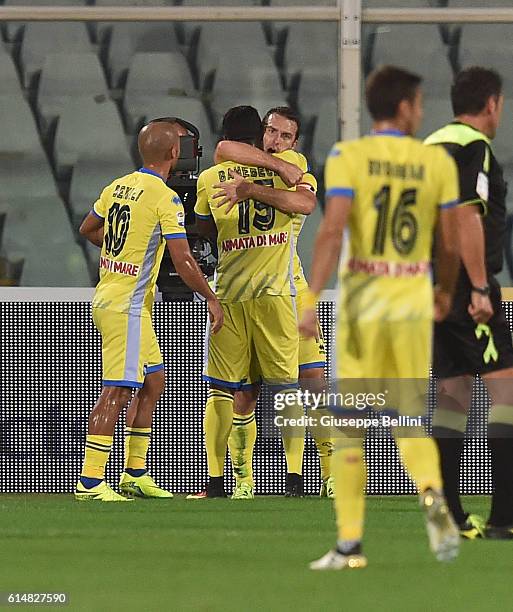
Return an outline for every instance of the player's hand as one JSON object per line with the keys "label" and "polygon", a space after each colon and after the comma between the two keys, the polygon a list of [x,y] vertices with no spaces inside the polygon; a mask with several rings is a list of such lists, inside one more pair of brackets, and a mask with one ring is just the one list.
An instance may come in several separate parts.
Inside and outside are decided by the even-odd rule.
{"label": "player's hand", "polygon": [[435,322],[440,322],[444,320],[448,315],[451,309],[452,305],[452,295],[448,292],[443,290],[439,287],[435,287],[434,292],[434,318]]}
{"label": "player's hand", "polygon": [[213,187],[221,190],[213,195],[214,200],[220,200],[217,204],[218,208],[226,204],[226,212],[228,212],[239,202],[249,198],[250,183],[234,170],[230,169],[229,174],[233,180],[216,184]]}
{"label": "player's hand", "polygon": [[306,338],[318,338],[318,323],[316,311],[314,308],[305,310],[302,318],[299,324],[299,331],[301,335]]}
{"label": "player's hand", "polygon": [[218,332],[221,328],[223,324],[224,320],[224,313],[221,305],[217,298],[213,298],[209,299],[208,298],[207,303],[211,328],[211,333],[214,334]]}
{"label": "player's hand", "polygon": [[471,302],[468,308],[468,312],[476,324],[487,323],[493,314],[493,307],[488,295],[483,295],[475,291],[471,291]]}
{"label": "player's hand", "polygon": [[301,180],[303,175],[303,171],[297,166],[284,160],[280,160],[278,172],[283,181],[288,187],[292,187],[298,184]]}

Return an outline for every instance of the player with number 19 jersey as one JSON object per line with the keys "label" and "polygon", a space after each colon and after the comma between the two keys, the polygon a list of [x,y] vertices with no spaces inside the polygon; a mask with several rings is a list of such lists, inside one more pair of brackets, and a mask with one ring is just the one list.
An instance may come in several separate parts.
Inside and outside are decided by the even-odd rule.
{"label": "player with number 19 jersey", "polygon": [[[296,294],[294,279],[294,259],[295,251],[293,215],[285,213],[259,201],[249,200],[241,202],[227,213],[225,207],[219,207],[214,197],[217,190],[214,185],[231,179],[228,172],[231,167],[248,180],[279,189],[288,189],[281,178],[273,171],[260,167],[238,165],[234,162],[223,162],[204,171],[199,175],[195,213],[200,219],[212,218],[216,226],[219,257],[215,275],[214,290],[225,311],[225,324],[218,334],[207,339],[207,354],[203,378],[210,382],[237,389],[247,382],[251,364],[256,363],[264,380],[287,383],[297,381],[298,365],[298,336],[296,311],[293,299]],[[297,152],[286,151],[276,156],[292,163],[297,161]]]}
{"label": "player with number 19 jersey", "polygon": [[[429,372],[433,311],[433,295],[430,265],[434,233],[439,208],[456,206],[459,202],[459,189],[456,165],[442,147],[427,147],[418,140],[391,130],[373,134],[354,141],[336,143],[328,157],[325,172],[326,196],[346,196],[352,199],[348,222],[349,236],[339,269],[340,303],[337,333],[337,368],[339,377],[384,378],[426,378]],[[401,359],[401,355],[413,355],[413,359]]]}
{"label": "player with number 19 jersey", "polygon": [[159,175],[145,168],[117,179],[105,188],[93,207],[94,214],[105,220],[103,244],[100,257],[99,281],[93,299],[93,319],[102,336],[103,385],[142,387],[145,374],[163,368],[162,358],[151,320],[151,315],[158,273],[167,239],[186,238],[183,205],[178,195],[168,187]]}

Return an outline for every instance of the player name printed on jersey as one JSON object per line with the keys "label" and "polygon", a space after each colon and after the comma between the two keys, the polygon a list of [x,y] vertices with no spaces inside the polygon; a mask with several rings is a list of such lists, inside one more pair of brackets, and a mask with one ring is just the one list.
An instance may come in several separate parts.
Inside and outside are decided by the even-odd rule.
{"label": "player name printed on jersey", "polygon": [[[275,172],[271,170],[261,167],[246,166],[242,166],[236,165],[232,169],[244,178],[251,178],[255,179],[262,178],[271,178],[279,175]],[[231,178],[226,170],[219,170],[217,174],[220,182],[223,182],[231,180]]]}
{"label": "player name printed on jersey", "polygon": [[112,195],[113,198],[124,199],[137,202],[141,196],[144,192],[144,189],[138,189],[127,185],[117,184]]}
{"label": "player name printed on jersey", "polygon": [[246,236],[223,240],[222,245],[222,251],[227,252],[262,247],[270,247],[284,244],[288,242],[288,232],[278,232],[280,233],[268,234],[263,234],[255,236]]}
{"label": "player name printed on jersey", "polygon": [[132,263],[121,261],[116,261],[103,256],[100,256],[100,269],[104,269],[110,272],[117,273],[122,275],[135,277],[139,274],[140,266]]}
{"label": "player name printed on jersey", "polygon": [[431,267],[429,262],[425,261],[417,262],[400,262],[386,261],[366,260],[353,257],[348,261],[347,268],[351,273],[363,273],[375,276],[402,277],[409,277],[426,274],[430,271]]}

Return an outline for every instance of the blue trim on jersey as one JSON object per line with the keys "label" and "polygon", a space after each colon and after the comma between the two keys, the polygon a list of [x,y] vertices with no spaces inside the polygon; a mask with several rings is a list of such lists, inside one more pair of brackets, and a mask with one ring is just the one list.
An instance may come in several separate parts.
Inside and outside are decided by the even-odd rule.
{"label": "blue trim on jersey", "polygon": [[399,130],[395,129],[386,129],[384,130],[372,131],[370,135],[386,135],[390,136],[403,137],[407,135],[403,132]]}
{"label": "blue trim on jersey", "polygon": [[148,174],[156,177],[165,182],[164,178],[159,174],[152,170],[142,167],[137,171],[144,174]]}
{"label": "blue trim on jersey", "polygon": [[203,220],[208,220],[210,219],[212,215],[202,215],[198,213],[195,213],[196,217]]}
{"label": "blue trim on jersey", "polygon": [[345,187],[333,187],[328,190],[325,195],[326,197],[339,196],[354,198],[354,193],[355,195],[354,189]]}
{"label": "blue trim on jersey", "polygon": [[164,363],[162,363],[160,364],[151,366],[146,368],[146,375],[162,370],[165,368]]}
{"label": "blue trim on jersey", "polygon": [[295,390],[299,389],[299,382],[292,382],[290,383],[271,384],[269,382],[268,385],[271,391],[278,391]]}
{"label": "blue trim on jersey", "polygon": [[255,385],[258,385],[262,383],[262,379],[260,377],[259,379],[251,383],[245,383],[241,384],[240,390],[245,391],[243,390],[248,390],[252,388],[254,388]]}
{"label": "blue trim on jersey", "polygon": [[449,209],[457,206],[460,204],[460,200],[455,200],[442,204],[440,204],[439,207],[441,209]]}
{"label": "blue trim on jersey", "polygon": [[243,381],[237,382],[232,382],[226,381],[212,377],[203,374],[202,379],[203,381],[238,390],[242,387]]}
{"label": "blue trim on jersey", "polygon": [[103,380],[102,382],[103,386],[117,386],[121,387],[142,388],[144,383],[135,382],[137,381],[123,380]]}
{"label": "blue trim on jersey", "polygon": [[165,239],[178,239],[183,238],[183,239],[187,237],[186,233],[177,233],[175,234],[165,234],[163,235]]}
{"label": "blue trim on jersey", "polygon": [[91,212],[98,218],[104,220],[104,217],[98,214],[94,209],[94,207]]}
{"label": "blue trim on jersey", "polygon": [[326,364],[326,362],[318,361],[320,362],[313,362],[299,365],[299,370],[319,368],[324,368]]}

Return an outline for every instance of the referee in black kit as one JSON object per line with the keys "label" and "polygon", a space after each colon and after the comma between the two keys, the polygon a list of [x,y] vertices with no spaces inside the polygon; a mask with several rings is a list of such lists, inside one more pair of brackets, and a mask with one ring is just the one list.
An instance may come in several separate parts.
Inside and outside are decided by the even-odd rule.
{"label": "referee in black kit", "polygon": [[[501,167],[494,156],[490,144],[499,125],[503,104],[502,79],[496,71],[472,66],[460,72],[456,77],[451,89],[451,100],[455,118],[453,122],[435,132],[425,140],[426,144],[442,144],[455,160],[459,169],[461,205],[458,209],[463,263],[455,292],[452,310],[446,320],[435,325],[433,371],[437,379],[437,408],[433,422],[433,433],[439,446],[446,498],[463,537],[470,538],[513,539],[513,349],[511,335],[502,306],[500,286],[495,277],[502,269],[506,219],[506,188]],[[488,444],[491,451],[493,494],[490,514],[487,523],[477,515],[469,515],[463,510],[459,494],[460,465],[468,412],[471,402],[473,376],[480,373],[490,396],[491,406],[488,422]]]}

